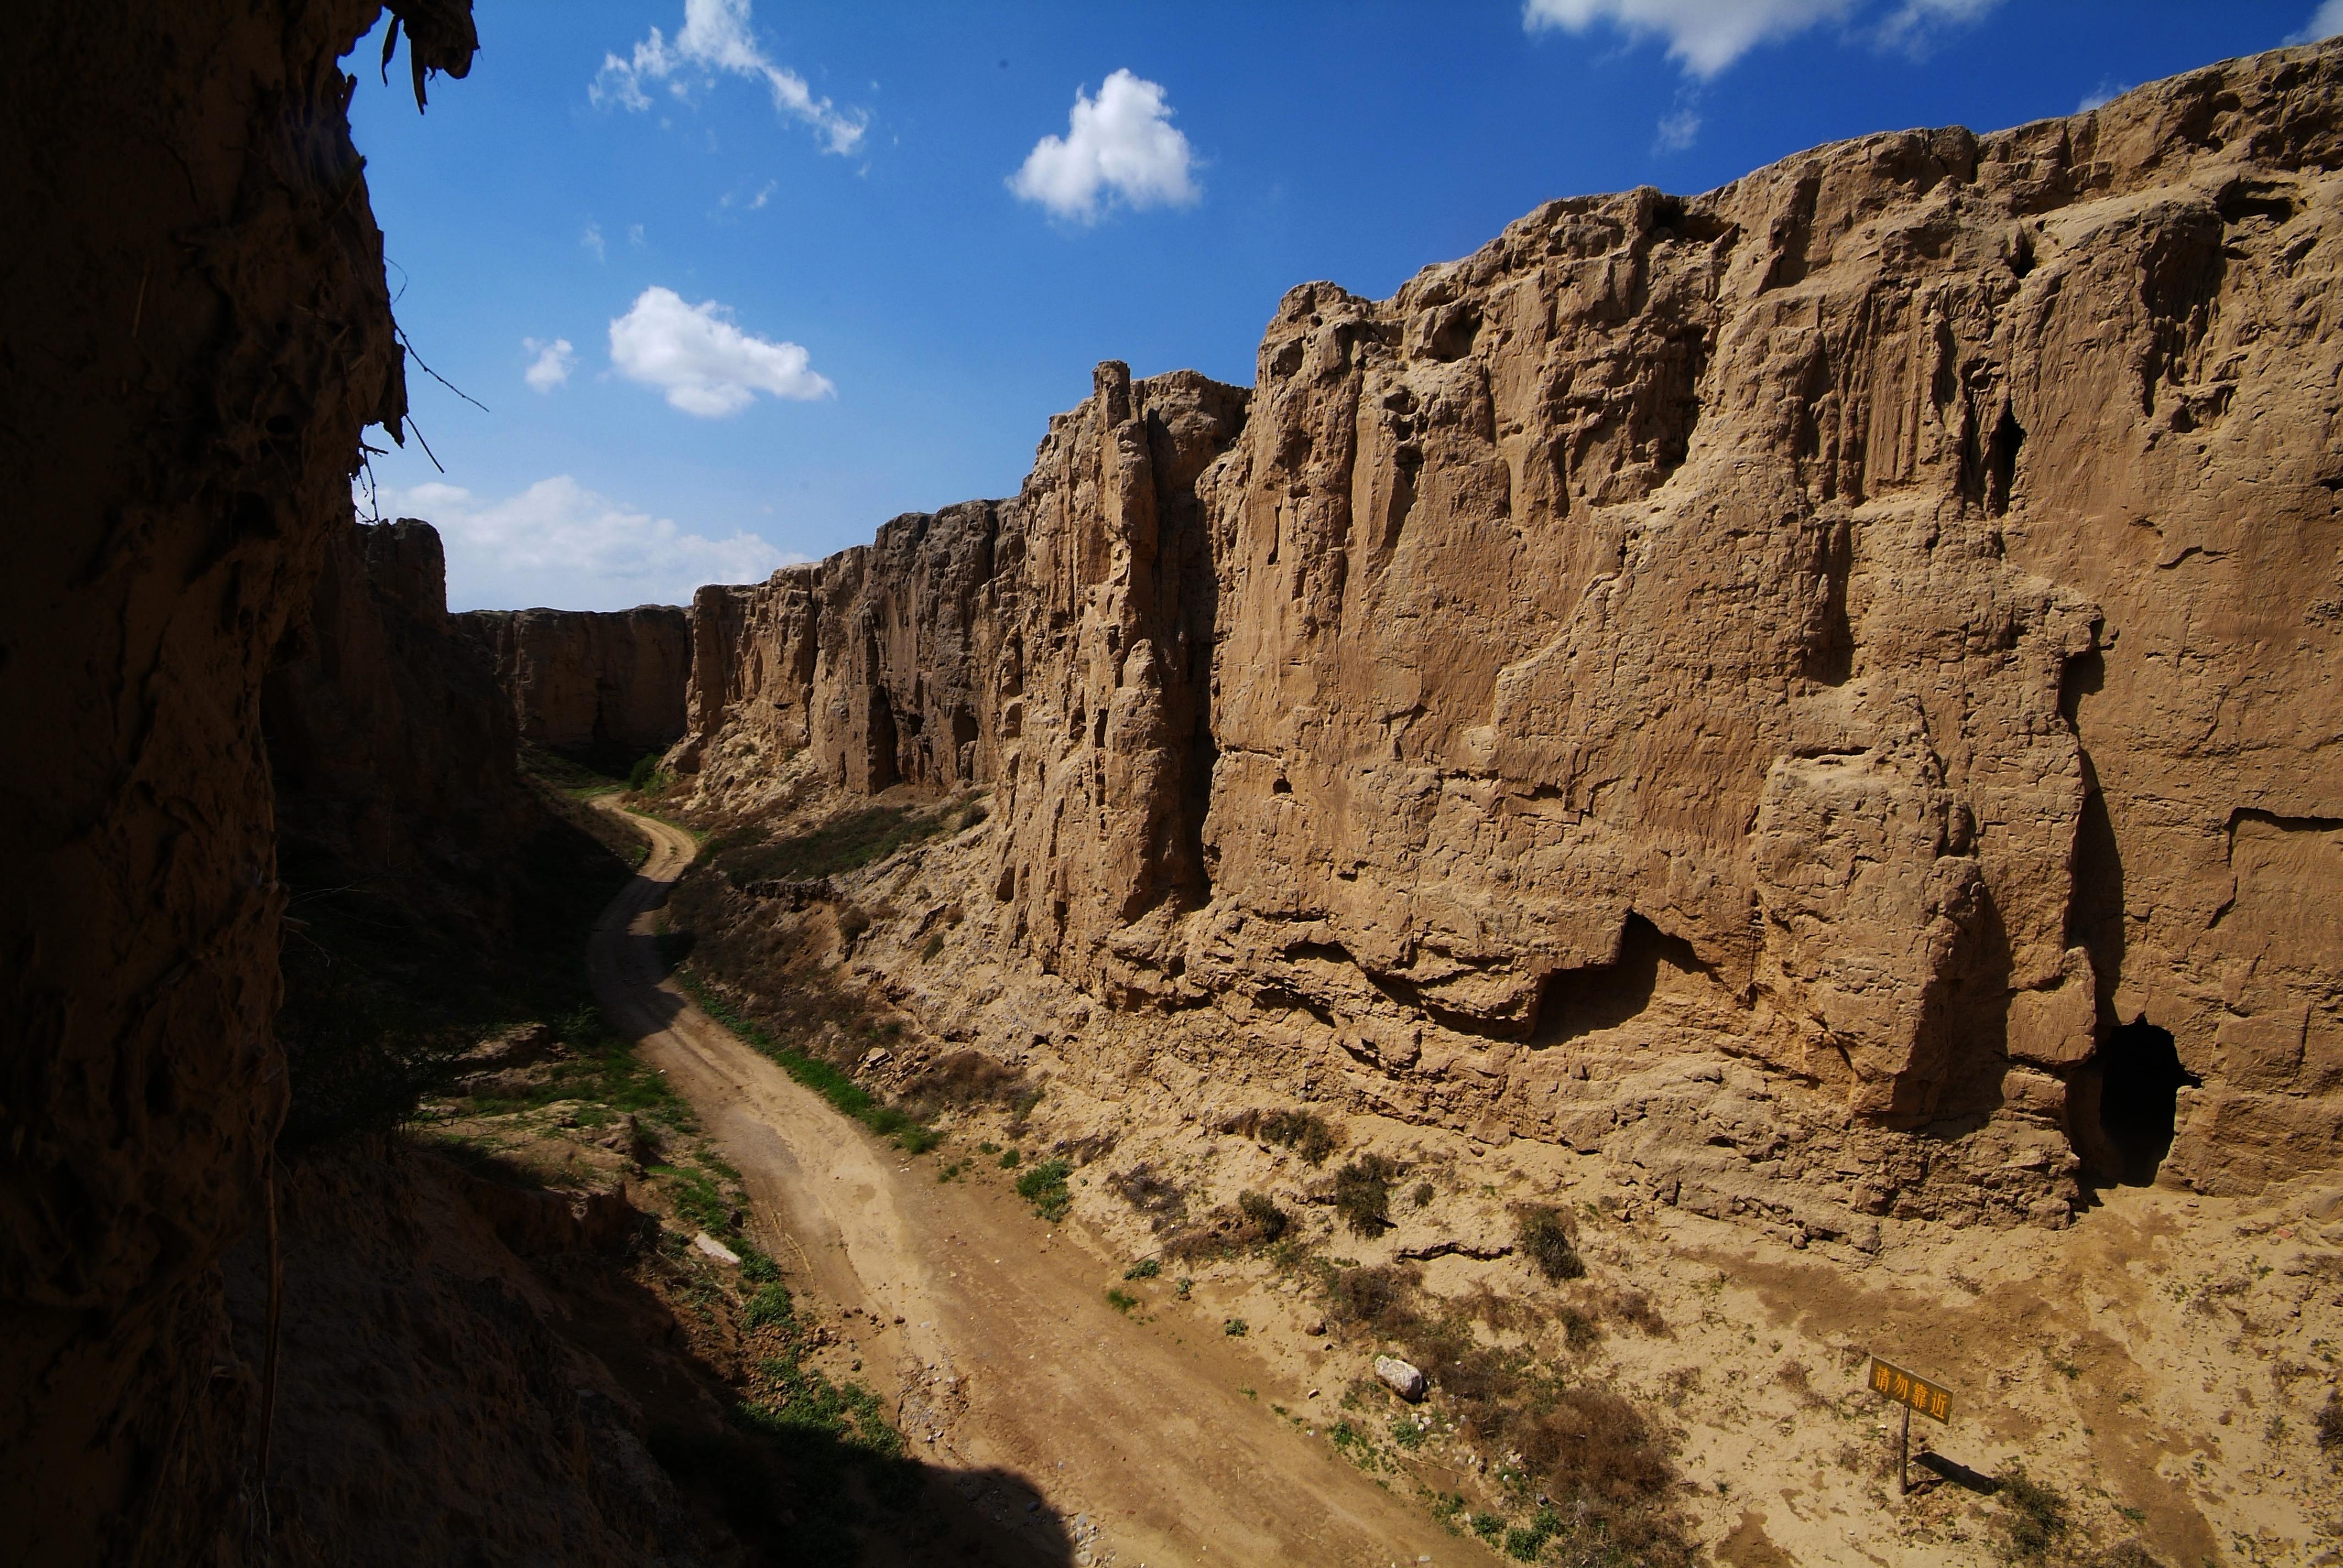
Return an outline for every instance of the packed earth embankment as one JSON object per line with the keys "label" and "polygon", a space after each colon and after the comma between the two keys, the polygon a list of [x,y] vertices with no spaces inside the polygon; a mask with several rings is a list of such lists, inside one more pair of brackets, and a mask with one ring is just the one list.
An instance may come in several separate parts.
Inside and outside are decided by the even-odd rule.
{"label": "packed earth embankment", "polygon": [[692,835],[659,819],[634,818],[656,846],[631,892],[612,906],[594,933],[592,970],[605,1012],[689,1102],[745,1181],[762,1241],[823,1301],[861,1319],[853,1345],[867,1375],[891,1382],[912,1450],[995,1494],[972,1499],[1013,1519],[1026,1503],[976,1473],[989,1466],[1030,1486],[1089,1563],[1363,1563],[1426,1553],[1441,1563],[1491,1561],[1477,1545],[1460,1540],[1272,1408],[1291,1372],[1248,1353],[1208,1301],[1167,1302],[1171,1285],[1131,1287],[1151,1298],[1145,1314],[1118,1309],[1107,1297],[1126,1263],[1073,1228],[1040,1222],[1006,1181],[937,1174],[964,1151],[913,1157],[843,1117],[833,1105],[705,1014],[666,970],[652,913],[697,850]]}

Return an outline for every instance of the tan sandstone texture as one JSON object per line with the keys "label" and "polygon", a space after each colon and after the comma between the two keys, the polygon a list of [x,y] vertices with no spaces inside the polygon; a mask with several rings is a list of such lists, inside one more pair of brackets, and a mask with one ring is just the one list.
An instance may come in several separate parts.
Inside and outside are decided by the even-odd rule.
{"label": "tan sandstone texture", "polygon": [[450,617],[452,623],[485,642],[494,654],[498,680],[526,740],[568,752],[591,752],[632,760],[649,752],[663,750],[683,735],[692,639],[687,613],[675,606],[645,606],[619,613],[543,609],[466,612]]}
{"label": "tan sandstone texture", "polygon": [[1010,1056],[1048,1040],[1073,1060],[1124,1043],[1202,1094],[1239,1080],[1419,1122],[1606,1151],[1665,1201],[1775,1218],[1799,1234],[1875,1246],[1878,1216],[2064,1224],[2081,1182],[2156,1180],[2234,1193],[2336,1161],[2343,1103],[2343,774],[2337,770],[2343,481],[2343,49],[2330,45],[2222,65],[2133,93],[2095,112],[1984,136],[1958,129],[1881,135],[1804,153],[1698,198],[1639,191],[1551,203],[1380,303],[1313,283],[1284,297],[1262,345],[1255,390],[1101,365],[1093,397],[1053,421],[1021,495],[891,521],[871,546],[696,598],[689,735],[671,755],[704,807],[747,809],[807,772],[850,793],[990,789],[990,823],[941,855],[965,880],[952,910],[1000,980],[915,990],[934,1029]]}
{"label": "tan sandstone texture", "polygon": [[[10,860],[0,885],[0,1558],[24,1562],[180,1563],[222,1560],[260,1502],[250,1477],[258,1378],[233,1352],[216,1261],[261,1215],[264,1176],[284,1102],[283,1061],[272,1040],[280,912],[260,689],[343,521],[364,426],[399,431],[407,406],[380,244],[345,112],[356,83],[335,65],[382,13],[365,0],[191,0],[169,6],[19,1],[0,11],[0,201],[9,215],[8,285],[0,313],[0,487],[10,499],[10,561],[0,579],[0,722],[13,747],[0,789]],[[465,72],[476,45],[466,0],[397,0],[419,101],[427,67]]]}

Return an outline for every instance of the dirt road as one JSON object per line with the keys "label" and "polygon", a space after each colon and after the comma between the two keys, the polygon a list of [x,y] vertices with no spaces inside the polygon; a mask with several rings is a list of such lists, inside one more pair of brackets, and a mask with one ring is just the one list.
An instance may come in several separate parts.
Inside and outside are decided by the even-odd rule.
{"label": "dirt road", "polygon": [[1202,1310],[1166,1301],[1148,1322],[1117,1314],[1103,1300],[1121,1264],[1091,1252],[1070,1229],[1051,1230],[998,1184],[938,1183],[929,1161],[914,1162],[844,1117],[697,1009],[663,973],[651,932],[652,913],[696,849],[688,833],[628,812],[654,846],[639,879],[607,910],[591,940],[590,967],[604,1010],[692,1104],[771,1223],[773,1250],[821,1300],[879,1320],[862,1337],[869,1381],[899,1396],[902,1428],[912,1451],[977,1485],[980,1469],[1021,1476],[1034,1495],[973,1498],[997,1518],[1021,1510],[1055,1516],[1048,1535],[1101,1563],[1453,1564],[1493,1563],[1269,1407],[1299,1398]]}

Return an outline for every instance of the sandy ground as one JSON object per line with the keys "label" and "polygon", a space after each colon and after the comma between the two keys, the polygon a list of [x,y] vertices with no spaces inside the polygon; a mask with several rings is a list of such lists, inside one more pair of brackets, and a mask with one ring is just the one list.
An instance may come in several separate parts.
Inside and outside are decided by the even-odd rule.
{"label": "sandy ground", "polygon": [[[2011,1494],[1995,1483],[2020,1470],[2054,1493],[2060,1524],[2036,1562],[2111,1567],[2343,1563],[2343,1452],[2319,1445],[2316,1426],[2343,1358],[2343,1184],[2311,1176],[2253,1200],[2208,1199],[2161,1189],[2114,1189],[2065,1231],[1888,1225],[1877,1253],[1795,1245],[1750,1226],[1640,1201],[1601,1158],[1520,1141],[1494,1142],[1370,1116],[1345,1123],[1349,1151],[1377,1150],[1437,1179],[1441,1197],[1377,1241],[1335,1234],[1323,1210],[1304,1217],[1322,1250],[1367,1263],[1508,1233],[1507,1202],[1532,1195],[1576,1214],[1590,1278],[1556,1291],[1515,1257],[1437,1256],[1423,1266],[1424,1291],[1453,1302],[1487,1292],[1534,1309],[1513,1340],[1636,1401],[1674,1437],[1685,1507],[1713,1558],[1740,1568],[1865,1563],[1914,1568],[2007,1561]],[[851,1350],[899,1372],[905,1432],[944,1465],[995,1465],[1027,1478],[1091,1562],[1333,1563],[1496,1561],[1428,1515],[1424,1489],[1473,1493],[1470,1451],[1443,1436],[1403,1453],[1387,1441],[1335,1450],[1326,1434],[1337,1419],[1378,1432],[1392,1411],[1343,1405],[1373,1349],[1309,1332],[1322,1312],[1301,1282],[1260,1257],[1200,1264],[1185,1302],[1161,1279],[1125,1286],[1142,1304],[1118,1316],[1103,1294],[1153,1244],[1144,1223],[1093,1184],[1076,1181],[1071,1219],[1051,1231],[989,1171],[949,1185],[841,1118],[660,982],[647,914],[692,853],[688,834],[638,818],[657,846],[636,889],[596,934],[593,965],[608,1007],[697,1106],[777,1231],[772,1250],[830,1302],[879,1317]],[[1222,1201],[1241,1187],[1294,1193],[1323,1179],[1286,1151],[1212,1132],[1151,1083],[1091,1103],[1061,1075],[1049,1113],[1060,1131],[1116,1131],[1116,1166],[1144,1161]],[[1950,1425],[1915,1422],[1913,1493],[1896,1490],[1894,1418],[1862,1382],[1872,1352],[1949,1385],[1959,1401]],[[1596,1342],[1564,1349],[1554,1326],[1565,1306],[1597,1321]],[[1638,1327],[1604,1306],[1625,1289],[1644,1293],[1658,1316]],[[1250,1323],[1242,1342],[1219,1332],[1231,1316]]]}
{"label": "sandy ground", "polygon": [[[745,1182],[771,1250],[799,1285],[832,1307],[861,1314],[866,1332],[840,1351],[864,1362],[863,1378],[897,1394],[902,1428],[914,1449],[946,1469],[1008,1471],[1024,1479],[1087,1561],[1099,1563],[1484,1563],[1497,1562],[1272,1407],[1306,1398],[1292,1370],[1225,1336],[1214,1304],[1162,1300],[1126,1316],[1104,1300],[1123,1268],[1070,1227],[1048,1228],[998,1181],[939,1183],[930,1160],[909,1162],[705,1016],[660,974],[650,914],[695,849],[689,836],[658,820],[634,819],[655,845],[639,879],[604,917],[589,950],[594,981],[608,1015],[691,1102]],[[1001,1509],[1034,1505],[1003,1493]]]}

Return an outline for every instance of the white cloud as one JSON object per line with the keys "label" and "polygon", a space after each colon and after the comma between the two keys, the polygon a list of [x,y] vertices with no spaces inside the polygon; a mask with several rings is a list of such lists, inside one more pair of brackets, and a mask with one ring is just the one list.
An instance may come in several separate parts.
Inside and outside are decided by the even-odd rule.
{"label": "white cloud", "polygon": [[791,342],[764,340],[743,332],[729,319],[729,311],[712,300],[690,307],[670,289],[655,286],[644,290],[628,313],[609,323],[610,355],[615,367],[630,379],[662,389],[670,406],[699,417],[720,417],[746,408],[759,390],[789,399],[814,399],[833,395],[833,384],[809,369],[808,350]]}
{"label": "white cloud", "polygon": [[750,0],[685,0],[685,25],[669,42],[656,26],[625,57],[608,53],[588,92],[595,106],[643,111],[652,104],[645,84],[664,84],[674,96],[688,101],[695,82],[711,84],[718,72],[761,80],[769,89],[777,112],[813,127],[831,153],[850,154],[860,145],[868,123],[862,111],[841,112],[826,97],[817,97],[802,76],[769,60],[754,39],[750,23]]}
{"label": "white cloud", "polygon": [[565,384],[577,362],[573,346],[567,338],[558,338],[548,344],[533,338],[523,338],[524,350],[536,357],[524,373],[525,382],[533,389],[542,394],[548,394],[556,387]]}
{"label": "white cloud", "polygon": [[2287,44],[2299,44],[2318,42],[2343,34],[2343,0],[2324,0],[2303,28],[2286,38]]}
{"label": "white cloud", "polygon": [[1582,35],[1605,23],[1633,39],[1664,38],[1668,55],[1696,78],[1714,79],[1755,47],[1800,34],[1825,24],[1851,23],[1868,7],[1877,18],[1875,35],[1882,44],[1908,48],[1923,47],[1932,28],[1976,21],[1998,5],[2002,0],[1896,0],[1877,7],[1869,0],[1525,0],[1523,21],[1531,32],[1552,28]]}
{"label": "white cloud", "polygon": [[1172,114],[1161,86],[1121,68],[1106,78],[1094,100],[1078,88],[1066,137],[1044,135],[1008,184],[1019,197],[1042,205],[1058,216],[1093,222],[1101,215],[1101,198],[1121,200],[1135,208],[1193,204],[1202,194],[1192,176],[1192,152],[1184,136],[1169,123]]}
{"label": "white cloud", "polygon": [[2123,94],[2131,90],[2131,85],[2117,83],[2111,79],[2104,79],[2100,85],[2078,102],[2075,113],[2086,113],[2097,109]]}
{"label": "white cloud", "polygon": [[1958,25],[1976,22],[2000,5],[2003,0],[1906,0],[1880,25],[1883,37],[1892,43],[1914,44],[1922,40],[1929,27],[1944,25]]}
{"label": "white cloud", "polygon": [[606,244],[598,223],[588,223],[581,237],[581,246],[596,256],[598,261],[606,258]]}
{"label": "white cloud", "polygon": [[1664,154],[1683,151],[1693,146],[1702,126],[1702,117],[1694,106],[1681,106],[1661,119],[1656,126],[1654,151]]}
{"label": "white cloud", "polygon": [[436,481],[381,493],[382,515],[417,517],[437,526],[447,550],[450,608],[524,608],[546,605],[567,608],[618,609],[646,602],[685,603],[700,583],[759,581],[779,567],[806,558],[785,554],[762,538],[741,531],[720,540],[684,530],[673,520],[630,509],[563,475],[539,481],[502,500],[485,500],[462,487]]}

